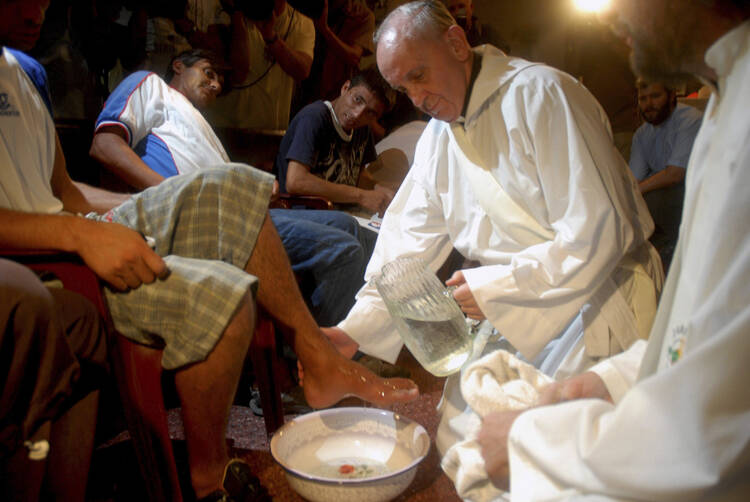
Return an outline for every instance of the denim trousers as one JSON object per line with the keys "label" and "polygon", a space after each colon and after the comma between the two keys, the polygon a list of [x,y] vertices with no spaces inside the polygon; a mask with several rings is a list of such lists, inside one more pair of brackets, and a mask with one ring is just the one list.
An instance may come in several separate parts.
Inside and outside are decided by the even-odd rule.
{"label": "denim trousers", "polygon": [[342,320],[354,304],[355,295],[364,283],[364,273],[377,237],[376,233],[360,226],[356,219],[344,212],[329,210],[287,209],[270,209],[270,216],[280,236],[300,285],[300,289],[315,319],[320,326],[332,326]]}

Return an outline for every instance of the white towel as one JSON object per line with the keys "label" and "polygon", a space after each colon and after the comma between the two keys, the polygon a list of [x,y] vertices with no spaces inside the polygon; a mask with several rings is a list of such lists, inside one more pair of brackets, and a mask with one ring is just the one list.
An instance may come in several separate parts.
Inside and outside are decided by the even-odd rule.
{"label": "white towel", "polygon": [[491,482],[486,471],[480,448],[476,438],[481,425],[481,418],[493,412],[500,411],[524,409],[535,404],[542,388],[553,382],[551,378],[504,350],[497,350],[476,361],[463,370],[460,383],[462,396],[472,410],[466,420],[464,439],[455,443],[446,451],[441,464],[444,471],[454,482],[458,495],[464,500],[475,502],[510,500],[508,494],[495,487]]}

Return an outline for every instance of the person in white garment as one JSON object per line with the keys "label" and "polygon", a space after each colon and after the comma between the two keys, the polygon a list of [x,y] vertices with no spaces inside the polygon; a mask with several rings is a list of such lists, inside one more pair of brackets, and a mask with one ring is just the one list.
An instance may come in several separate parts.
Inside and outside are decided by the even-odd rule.
{"label": "person in white garment", "polygon": [[[591,94],[571,76],[552,68],[507,56],[490,45],[471,49],[462,30],[439,0],[405,3],[386,17],[375,37],[378,68],[392,87],[407,94],[416,106],[433,117],[418,142],[413,166],[385,215],[366,278],[371,279],[384,264],[401,257],[420,256],[432,270],[438,270],[454,246],[465,258],[480,262],[480,267],[456,271],[446,284],[456,287],[453,295],[469,318],[488,320],[514,351],[551,376],[578,374],[601,358],[623,350],[649,333],[663,274],[657,253],[647,240],[654,226],[629,170],[614,146],[607,116]],[[346,319],[327,332],[346,356],[357,349],[393,363],[403,345],[376,287],[364,286]],[[437,445],[442,453],[466,432],[461,415],[465,407],[454,377],[447,384]],[[490,342],[485,351],[508,345]]]}
{"label": "person in white garment", "polygon": [[508,489],[510,500],[747,500],[750,493],[750,365],[750,287],[750,196],[750,122],[748,89],[750,85],[750,1],[622,0],[614,2],[611,23],[633,49],[631,60],[636,72],[650,79],[668,81],[692,73],[713,89],[688,165],[683,219],[677,248],[648,344],[640,340],[627,351],[585,373],[549,388],[544,401],[570,401],[525,411],[487,415],[479,436],[486,468],[498,487]]}

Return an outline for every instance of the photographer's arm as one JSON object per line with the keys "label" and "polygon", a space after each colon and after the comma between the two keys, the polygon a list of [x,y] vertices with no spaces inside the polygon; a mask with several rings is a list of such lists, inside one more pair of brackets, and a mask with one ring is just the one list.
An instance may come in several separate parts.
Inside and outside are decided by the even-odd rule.
{"label": "photographer's arm", "polygon": [[256,27],[260,32],[266,44],[266,48],[269,53],[278,63],[285,72],[297,81],[303,80],[309,76],[313,61],[311,56],[290,46],[274,29],[276,16],[275,12],[271,19],[260,22],[255,22]]}

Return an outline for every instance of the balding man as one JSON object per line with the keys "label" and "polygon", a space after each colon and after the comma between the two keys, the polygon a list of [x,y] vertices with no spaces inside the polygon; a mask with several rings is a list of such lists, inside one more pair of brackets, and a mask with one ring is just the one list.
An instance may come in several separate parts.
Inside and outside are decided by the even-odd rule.
{"label": "balding man", "polygon": [[[488,320],[523,357],[552,376],[575,374],[649,334],[661,279],[659,258],[647,239],[654,226],[629,170],[614,146],[607,118],[593,96],[575,79],[552,68],[506,56],[490,45],[471,50],[464,33],[440,1],[420,1],[402,5],[385,19],[376,36],[376,58],[381,73],[394,88],[408,94],[415,105],[433,117],[417,145],[414,164],[385,216],[366,276],[371,278],[385,263],[404,256],[419,256],[437,271],[453,247],[481,266],[456,272],[446,284],[457,287],[453,295],[469,317]],[[402,345],[376,288],[366,285],[347,318],[330,334],[345,354],[357,349],[393,362]],[[455,381],[448,381],[438,445],[442,453],[462,435],[461,427],[451,420],[465,409]],[[496,350],[501,343],[489,343],[484,352]]]}

